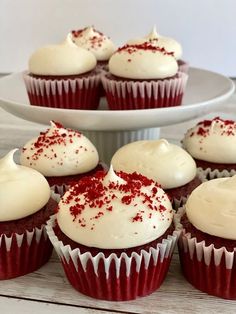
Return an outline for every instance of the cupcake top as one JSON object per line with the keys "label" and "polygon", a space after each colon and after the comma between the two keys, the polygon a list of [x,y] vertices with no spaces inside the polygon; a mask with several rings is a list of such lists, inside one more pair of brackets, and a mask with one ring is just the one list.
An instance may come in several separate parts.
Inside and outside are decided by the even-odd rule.
{"label": "cupcake top", "polygon": [[236,164],[236,122],[231,120],[224,120],[218,117],[217,117],[212,120],[205,120],[200,122],[194,127],[188,130],[183,140],[183,147],[196,159],[202,160],[215,163],[232,164]]}
{"label": "cupcake top", "polygon": [[44,132],[41,132],[39,136],[32,139],[25,144],[21,151],[20,161],[22,165],[28,166],[37,170],[45,176],[63,176],[74,175],[88,172],[96,167],[99,160],[98,153],[94,145],[81,133],[75,130],[65,128],[59,123],[51,122],[51,127]]}
{"label": "cupcake top", "polygon": [[183,186],[195,178],[196,174],[196,165],[192,157],[180,147],[170,143],[164,139],[158,140],[146,140],[133,142],[122,147],[116,152],[112,158],[111,163],[116,171],[123,171],[129,173],[131,173],[135,171],[161,184],[163,189],[168,189]]}
{"label": "cupcake top", "polygon": [[73,40],[76,45],[92,52],[98,61],[107,61],[115,50],[115,46],[108,36],[106,36],[102,33],[96,30],[92,27],[91,26],[83,29],[78,30],[74,30],[71,32],[73,36]]}
{"label": "cupcake top", "polygon": [[194,190],[189,197],[186,204],[186,213],[189,220],[195,227],[201,231],[209,234],[215,236],[227,239],[236,240],[236,200],[236,176],[228,178],[221,178],[208,181],[203,183]]}
{"label": "cupcake top", "polygon": [[63,43],[55,45],[50,45],[40,48],[34,52],[31,56],[29,60],[29,72],[36,75],[51,76],[56,76],[79,75],[88,72],[94,69],[96,65],[96,59],[92,53],[80,47],[73,43],[71,34],[68,34],[67,38]]}
{"label": "cupcake top", "polygon": [[122,249],[139,246],[150,242],[163,235],[172,222],[173,216],[173,210],[169,198],[156,182],[136,173],[128,174],[122,172],[114,173],[112,166],[108,173],[98,171],[94,177],[84,177],[63,196],[58,206],[57,220],[59,226],[63,233],[76,242],[89,247],[95,247],[103,249]]}
{"label": "cupcake top", "polygon": [[132,45],[138,44],[142,44],[146,42],[150,42],[152,45],[157,46],[161,48],[164,47],[166,51],[171,52],[173,52],[173,54],[176,59],[177,60],[181,59],[182,55],[182,47],[179,42],[178,43],[175,39],[163,36],[157,33],[155,26],[154,26],[151,32],[146,36],[142,38],[138,38],[134,39],[128,41],[127,44]]}
{"label": "cupcake top", "polygon": [[163,48],[155,46],[150,43],[144,42],[146,43],[134,45],[126,45],[118,49],[111,57],[109,61],[109,69],[110,73],[114,75],[122,78],[135,79],[162,79],[174,76],[178,70],[178,66],[172,52],[168,52]]}
{"label": "cupcake top", "polygon": [[18,165],[14,162],[13,155],[17,149],[14,149],[1,159],[0,160],[0,222],[7,221],[17,220],[35,213],[41,209],[48,201],[50,197],[50,189],[45,177],[34,169]]}

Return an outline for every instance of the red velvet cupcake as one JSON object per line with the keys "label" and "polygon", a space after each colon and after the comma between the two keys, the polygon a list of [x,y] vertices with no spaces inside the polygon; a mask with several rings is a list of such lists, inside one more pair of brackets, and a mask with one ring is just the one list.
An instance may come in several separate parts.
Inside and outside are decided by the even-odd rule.
{"label": "red velvet cupcake", "polygon": [[25,72],[23,75],[31,105],[57,108],[74,109],[97,109],[99,105],[99,93],[101,81],[100,80],[100,72],[95,69],[96,65],[96,59],[92,53],[74,44],[70,33],[64,43],[56,45],[52,45],[41,48],[34,52],[29,61],[29,72]]}
{"label": "red velvet cupcake", "polygon": [[173,210],[167,196],[157,183],[135,173],[131,174],[120,172],[115,174],[112,169],[107,173],[99,172],[93,177],[82,178],[79,183],[66,192],[58,206],[58,213],[48,221],[47,228],[48,235],[60,258],[67,277],[73,287],[82,293],[95,298],[115,301],[128,300],[147,295],[159,288],[167,273],[177,237],[172,225]]}
{"label": "red velvet cupcake", "polygon": [[145,43],[138,45],[127,45],[117,50],[111,57],[109,61],[109,73],[104,73],[102,77],[102,81],[106,94],[109,109],[114,110],[122,110],[145,109],[176,106],[181,105],[182,99],[188,76],[184,73],[178,71],[178,66],[172,52],[168,52],[163,48],[157,47],[149,43]]}
{"label": "red velvet cupcake", "polygon": [[51,122],[51,127],[44,132],[41,132],[39,136],[26,143],[22,149],[20,159],[21,164],[35,169],[45,176],[50,186],[56,193],[63,194],[69,186],[75,183],[84,176],[94,174],[96,171],[104,169],[105,165],[99,162],[99,158],[98,153],[94,145],[83,134],[78,131],[64,128],[60,123]]}
{"label": "red velvet cupcake", "polygon": [[138,141],[130,143],[122,147],[116,152],[112,158],[111,163],[116,171],[123,171],[128,173],[137,172],[161,184],[162,187],[169,196],[172,202],[174,210],[181,206],[186,202],[188,196],[196,187],[202,183],[202,178],[200,179],[197,175],[197,170],[196,165],[192,157],[180,147],[170,143],[164,139],[159,140],[154,140]]}
{"label": "red velvet cupcake", "polygon": [[196,288],[211,295],[217,296],[222,298],[236,300],[236,231],[235,233],[236,215],[236,195],[235,191],[236,187],[236,175],[231,178],[220,178],[211,180],[204,183],[194,190],[188,199],[185,208],[181,208],[176,215],[175,220],[176,224],[176,228],[182,232],[179,239],[179,252],[182,269],[185,277]]}
{"label": "red velvet cupcake", "polygon": [[0,253],[0,280],[8,279],[24,275],[32,272],[38,269],[48,261],[52,252],[52,246],[47,236],[45,228],[45,223],[54,212],[57,204],[50,197],[50,189],[48,184],[44,177],[35,170],[15,164],[13,159],[13,155],[16,150],[13,150],[0,160]]}
{"label": "red velvet cupcake", "polygon": [[231,120],[225,120],[218,117],[211,120],[205,120],[200,122],[194,127],[188,130],[183,140],[183,146],[191,155],[194,158],[198,168],[199,173],[203,174],[208,179],[232,176],[236,174],[236,122]]}

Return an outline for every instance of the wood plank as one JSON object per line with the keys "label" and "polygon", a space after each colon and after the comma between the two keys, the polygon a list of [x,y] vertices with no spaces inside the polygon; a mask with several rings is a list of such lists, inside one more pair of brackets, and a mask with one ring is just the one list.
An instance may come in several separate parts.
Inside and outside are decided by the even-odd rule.
{"label": "wood plank", "polygon": [[106,311],[88,308],[69,306],[55,304],[41,303],[43,302],[24,300],[20,299],[16,299],[5,297],[0,297],[0,305],[1,313],[12,314],[20,313],[29,314],[55,314],[53,313],[62,314],[99,314],[111,314],[111,311]]}

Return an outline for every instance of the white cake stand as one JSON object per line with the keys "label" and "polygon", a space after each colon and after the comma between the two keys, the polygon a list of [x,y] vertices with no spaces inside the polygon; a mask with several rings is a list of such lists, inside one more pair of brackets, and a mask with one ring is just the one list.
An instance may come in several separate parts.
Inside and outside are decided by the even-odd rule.
{"label": "white cake stand", "polygon": [[232,81],[226,77],[220,74],[201,69],[194,68],[190,68],[189,77],[185,94],[182,105],[177,107],[141,110],[114,111],[104,110],[104,104],[97,111],[87,110],[74,110],[50,108],[31,106],[29,103],[26,91],[22,77],[22,73],[17,73],[4,77],[0,79],[0,106],[7,111],[23,119],[48,125],[50,120],[58,121],[66,127],[74,128],[83,132],[95,145],[99,151],[100,159],[108,163],[116,150],[123,145],[132,141],[144,139],[155,139],[159,138],[160,127],[174,124],[186,121],[200,116],[210,112],[214,109],[218,108],[225,100],[231,96],[234,91],[234,85]]}

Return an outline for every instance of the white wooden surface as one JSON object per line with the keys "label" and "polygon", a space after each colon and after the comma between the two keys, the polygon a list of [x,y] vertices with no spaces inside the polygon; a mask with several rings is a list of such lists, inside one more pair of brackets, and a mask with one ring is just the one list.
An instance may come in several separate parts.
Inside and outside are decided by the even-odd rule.
{"label": "white wooden surface", "polygon": [[[164,283],[160,289],[151,295],[134,301],[126,302],[109,302],[97,300],[84,296],[73,289],[68,282],[56,255],[54,253],[49,263],[34,273],[15,279],[4,281],[0,281],[0,314],[8,314],[23,313],[28,314],[33,313],[37,314],[44,313],[44,314],[55,313],[59,314],[64,313],[71,314],[78,313],[82,314],[87,313],[95,314],[106,313],[162,313],[166,314],[183,313],[236,313],[236,301],[229,301],[209,296],[193,288],[190,284],[186,282],[181,273],[177,254],[175,252],[168,275]],[[11,149],[23,145],[26,141],[47,127],[16,118],[0,109],[0,156],[2,156]],[[163,128],[160,136],[170,139],[175,142],[179,141],[182,137],[187,128],[195,124],[197,120],[193,120],[182,124]],[[218,115],[230,118],[236,119],[236,94],[224,105],[222,105],[222,112],[212,113],[210,117]]]}

